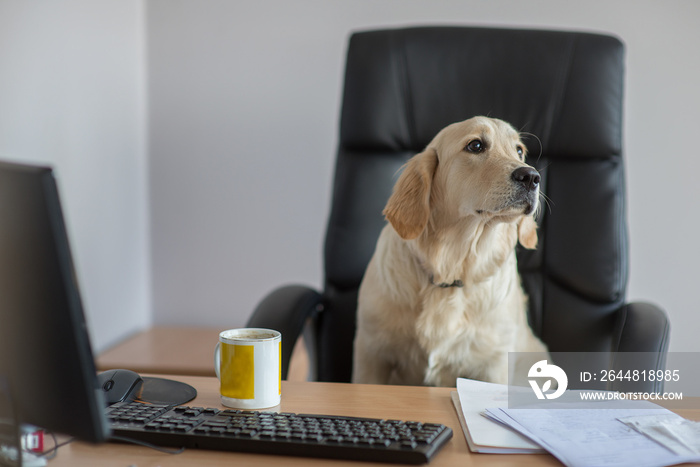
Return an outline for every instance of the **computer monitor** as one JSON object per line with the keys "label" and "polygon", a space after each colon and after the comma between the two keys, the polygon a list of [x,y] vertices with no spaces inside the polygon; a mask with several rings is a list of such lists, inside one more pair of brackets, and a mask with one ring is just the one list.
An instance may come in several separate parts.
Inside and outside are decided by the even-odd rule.
{"label": "computer monitor", "polygon": [[74,269],[55,179],[51,168],[14,163],[0,162],[0,400],[10,401],[17,422],[43,428],[48,431],[70,435],[82,440],[96,442],[105,441],[110,433],[104,412],[104,396],[98,386],[95,366]]}

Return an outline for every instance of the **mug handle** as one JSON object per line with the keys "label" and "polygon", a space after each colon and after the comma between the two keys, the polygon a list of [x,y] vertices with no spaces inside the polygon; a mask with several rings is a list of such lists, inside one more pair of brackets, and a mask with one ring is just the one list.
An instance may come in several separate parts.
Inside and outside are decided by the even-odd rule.
{"label": "mug handle", "polygon": [[217,342],[216,347],[215,345],[214,360],[214,366],[216,375],[219,380],[220,380],[220,342]]}

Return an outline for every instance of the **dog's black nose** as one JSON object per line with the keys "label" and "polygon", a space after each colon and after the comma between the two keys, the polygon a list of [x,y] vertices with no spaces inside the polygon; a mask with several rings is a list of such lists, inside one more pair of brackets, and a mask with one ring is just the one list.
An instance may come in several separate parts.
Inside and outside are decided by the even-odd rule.
{"label": "dog's black nose", "polygon": [[530,191],[531,191],[537,188],[541,180],[540,175],[537,170],[531,167],[521,167],[513,171],[511,178],[516,182],[521,184]]}

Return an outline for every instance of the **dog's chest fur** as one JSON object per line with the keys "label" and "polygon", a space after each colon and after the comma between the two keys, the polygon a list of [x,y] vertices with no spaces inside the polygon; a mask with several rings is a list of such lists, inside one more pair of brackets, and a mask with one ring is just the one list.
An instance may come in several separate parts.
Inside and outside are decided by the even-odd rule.
{"label": "dog's chest fur", "polygon": [[524,298],[517,273],[514,249],[494,249],[493,244],[504,245],[498,237],[515,234],[504,229],[482,231],[480,236],[469,239],[460,251],[435,253],[434,258],[443,259],[442,263],[428,257],[419,258],[423,269],[435,271],[429,273],[446,280],[456,276],[463,282],[464,286],[443,288],[429,283],[421,289],[416,306],[415,337],[426,361],[424,384],[437,385],[454,384],[455,376],[494,381],[507,381],[507,351],[514,348],[517,315],[524,307]]}
{"label": "dog's chest fur", "polygon": [[512,281],[508,274],[497,274],[493,278],[468,288],[452,289],[426,288],[414,329],[416,340],[427,361],[423,383],[431,385],[452,385],[456,376],[490,381],[498,380],[505,382],[507,378],[507,353],[515,339],[515,311],[518,307],[520,292],[516,287],[512,287]]}

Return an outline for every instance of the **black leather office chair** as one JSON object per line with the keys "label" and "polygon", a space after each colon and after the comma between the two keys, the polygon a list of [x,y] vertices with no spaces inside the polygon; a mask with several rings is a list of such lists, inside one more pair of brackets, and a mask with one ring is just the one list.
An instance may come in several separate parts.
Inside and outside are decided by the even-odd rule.
{"label": "black leather office chair", "polygon": [[[322,381],[350,382],[358,287],[384,221],[381,213],[400,169],[408,158],[421,151],[439,130],[448,124],[480,114],[500,118],[539,138],[526,137],[529,153],[528,162],[542,172],[542,191],[549,200],[539,214],[539,245],[536,251],[518,251],[519,268],[529,300],[529,316],[532,327],[553,352],[590,352],[586,359],[602,369],[616,366],[609,361],[611,352],[654,352],[637,363],[643,369],[664,368],[670,326],[664,311],[648,303],[625,303],[628,257],[622,134],[624,46],[617,38],[585,33],[457,27],[427,27],[359,32],[351,36],[348,52],[333,197],[325,244],[325,282],[322,291],[299,285],[279,288],[262,300],[247,325],[275,328],[283,332],[283,371],[285,376],[292,348],[305,323],[310,319],[305,336],[310,350],[312,377]],[[556,361],[569,372],[582,368],[576,356],[569,361]],[[643,389],[660,389],[652,382]]]}

